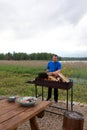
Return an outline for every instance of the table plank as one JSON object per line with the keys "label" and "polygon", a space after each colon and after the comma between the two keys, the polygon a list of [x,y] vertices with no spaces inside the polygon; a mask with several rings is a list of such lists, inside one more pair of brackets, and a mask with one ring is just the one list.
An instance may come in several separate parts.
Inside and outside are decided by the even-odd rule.
{"label": "table plank", "polygon": [[5,121],[11,119],[9,118],[13,118],[13,117],[18,115],[19,114],[23,112],[27,109],[29,108],[17,107],[19,108],[15,108],[10,111],[9,111],[5,113],[0,116],[0,123],[5,122]]}
{"label": "table plank", "polygon": [[4,100],[3,104],[1,101],[0,104],[0,116],[3,115],[3,114],[13,110],[14,109],[18,107],[18,104],[16,102],[14,106],[14,102],[9,103],[7,100]]}
{"label": "table plank", "polygon": [[6,130],[6,129],[5,127],[4,129],[2,124],[0,124],[0,130]]}

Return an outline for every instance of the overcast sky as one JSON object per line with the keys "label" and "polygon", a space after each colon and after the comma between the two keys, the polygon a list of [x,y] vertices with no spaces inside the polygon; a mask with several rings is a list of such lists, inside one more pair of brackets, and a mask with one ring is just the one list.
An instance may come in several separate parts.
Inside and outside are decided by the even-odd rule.
{"label": "overcast sky", "polygon": [[76,57],[80,56],[83,57],[87,56],[87,0],[0,0],[0,53],[4,53],[11,52],[11,53],[16,52],[24,52],[29,54],[35,52],[45,52],[58,54],[60,56],[71,57],[76,56]]}

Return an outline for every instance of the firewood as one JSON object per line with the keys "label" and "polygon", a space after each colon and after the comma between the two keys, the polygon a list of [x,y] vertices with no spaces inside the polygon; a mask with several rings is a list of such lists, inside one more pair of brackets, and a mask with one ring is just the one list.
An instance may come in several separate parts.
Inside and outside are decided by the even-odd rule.
{"label": "firewood", "polygon": [[69,81],[70,80],[61,73],[58,73],[58,75],[63,81],[68,83]]}
{"label": "firewood", "polygon": [[48,79],[55,81],[59,81],[53,76],[48,76]]}

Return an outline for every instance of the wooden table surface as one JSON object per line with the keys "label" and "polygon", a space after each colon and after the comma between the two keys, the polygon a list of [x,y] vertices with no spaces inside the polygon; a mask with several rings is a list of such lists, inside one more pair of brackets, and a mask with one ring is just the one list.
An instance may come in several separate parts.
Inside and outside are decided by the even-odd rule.
{"label": "wooden table surface", "polygon": [[[32,107],[24,107],[20,105],[16,102],[12,102],[10,103],[5,99],[3,100],[1,100],[0,103],[0,130],[16,130],[17,127],[21,124],[28,120],[30,120],[30,124],[32,121],[34,121],[34,125],[36,123],[35,118],[38,114],[45,110],[50,104],[51,106],[51,102],[49,101],[38,101],[36,105]],[[38,130],[39,130],[39,129],[38,125],[37,128],[35,130]],[[34,130],[34,129],[35,128],[31,128],[31,130]],[[32,120],[33,118],[34,120]]]}

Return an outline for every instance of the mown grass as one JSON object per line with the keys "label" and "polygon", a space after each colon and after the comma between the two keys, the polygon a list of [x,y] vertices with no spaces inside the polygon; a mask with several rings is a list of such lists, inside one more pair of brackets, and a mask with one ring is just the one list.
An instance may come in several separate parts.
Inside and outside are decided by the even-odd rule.
{"label": "mown grass", "polygon": [[[0,61],[0,95],[19,95],[24,96],[28,95],[35,96],[35,90],[34,85],[30,84],[27,84],[26,81],[31,80],[35,78],[39,72],[45,72],[45,67],[47,63],[47,61]],[[73,79],[74,83],[73,87],[74,91],[74,101],[80,102],[84,102],[87,103],[87,69],[87,62],[62,62],[63,66],[62,73],[68,77]],[[59,91],[59,99],[64,100],[66,99],[66,91],[60,90]],[[41,87],[38,87],[38,95],[41,95]],[[47,88],[45,88],[44,91],[44,96],[47,97]],[[69,90],[69,94],[70,96],[70,92]]]}

